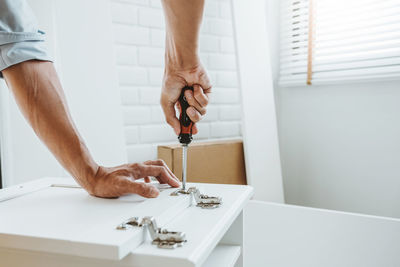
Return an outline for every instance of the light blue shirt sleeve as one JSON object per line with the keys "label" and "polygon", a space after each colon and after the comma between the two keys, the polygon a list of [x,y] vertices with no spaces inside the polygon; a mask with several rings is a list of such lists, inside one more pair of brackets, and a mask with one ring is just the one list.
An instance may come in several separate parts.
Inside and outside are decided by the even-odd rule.
{"label": "light blue shirt sleeve", "polygon": [[24,0],[0,0],[0,77],[2,77],[1,71],[12,65],[29,60],[37,60],[52,61],[47,51],[44,38],[45,34],[38,27],[36,19],[28,3]]}

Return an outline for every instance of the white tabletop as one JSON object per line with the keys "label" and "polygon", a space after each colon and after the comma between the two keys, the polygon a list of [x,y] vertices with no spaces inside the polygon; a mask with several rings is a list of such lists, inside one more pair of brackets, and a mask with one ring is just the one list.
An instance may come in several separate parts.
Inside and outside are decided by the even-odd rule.
{"label": "white tabletop", "polygon": [[[250,186],[203,184],[190,184],[198,187],[204,194],[221,196],[223,200],[222,206],[212,210],[204,209],[194,206],[190,195],[169,196],[175,189],[159,185],[162,191],[157,199],[145,199],[136,195],[131,195],[115,199],[103,199],[90,196],[83,189],[74,187],[75,183],[72,179],[46,178],[7,189],[0,190],[0,247],[7,248],[29,250],[102,259],[118,260],[122,259],[127,262],[138,262],[150,255],[154,258],[171,258],[179,259],[183,262],[197,262],[205,260],[203,256],[209,254],[228,227],[241,211],[244,205],[251,196],[253,191]],[[159,227],[186,232],[188,241],[183,247],[173,250],[164,250],[150,244],[143,234],[143,228],[138,227],[123,231],[116,230],[116,226],[127,219],[136,216],[155,216]],[[72,185],[72,187],[55,187],[54,185]]]}

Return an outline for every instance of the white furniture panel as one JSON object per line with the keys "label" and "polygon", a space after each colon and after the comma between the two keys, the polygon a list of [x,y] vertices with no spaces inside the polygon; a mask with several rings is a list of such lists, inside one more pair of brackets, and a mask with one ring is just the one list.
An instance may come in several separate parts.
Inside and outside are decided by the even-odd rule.
{"label": "white furniture panel", "polygon": [[207,260],[203,265],[202,267],[214,267],[218,266],[231,267],[235,266],[235,264],[241,253],[241,247],[239,246],[223,245],[218,245],[213,251]]}
{"label": "white furniture panel", "polygon": [[247,178],[248,183],[255,187],[255,199],[260,200],[284,203],[280,157],[273,85],[267,28],[266,24],[267,20],[266,15],[266,1],[262,0],[255,0],[250,2],[243,0],[232,0],[234,20],[236,43],[240,82],[243,114],[243,131]]}
{"label": "white furniture panel", "polygon": [[244,244],[245,266],[258,267],[272,266],[277,267],[321,267],[355,266],[370,267],[395,267],[400,266],[400,220],[391,218],[373,216],[310,208],[257,201],[250,201],[245,210],[245,240]]}
{"label": "white furniture panel", "polygon": [[[242,257],[239,257],[243,244],[243,222],[242,209],[254,192],[250,186],[203,184],[192,184],[208,195],[222,197],[224,203],[216,209],[203,209],[194,205],[190,195],[171,196],[170,193],[177,189],[156,183],[162,192],[157,199],[145,199],[134,194],[116,199],[102,199],[90,196],[70,178],[46,178],[0,190],[0,213],[3,217],[0,221],[0,253],[1,263],[9,267],[22,266],[29,259],[29,266],[95,266],[159,266],[162,262],[163,266],[205,266],[219,262],[225,264],[217,266],[242,266]],[[165,229],[185,232],[187,241],[183,246],[175,249],[162,249],[152,244],[145,227],[135,227],[125,230],[117,230],[116,226],[130,218],[135,217],[154,216],[158,225]]]}

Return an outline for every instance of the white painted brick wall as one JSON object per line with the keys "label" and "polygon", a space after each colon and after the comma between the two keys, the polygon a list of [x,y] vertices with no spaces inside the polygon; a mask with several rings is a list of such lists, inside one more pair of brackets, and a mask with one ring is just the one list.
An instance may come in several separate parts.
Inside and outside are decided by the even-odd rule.
{"label": "white painted brick wall", "polygon": [[232,87],[237,88],[238,86],[238,80],[237,73],[236,71],[232,71],[226,72],[228,71],[222,71],[224,72],[219,72],[216,77],[216,80],[214,80],[214,86],[221,87]]}
{"label": "white painted brick wall", "polygon": [[[110,0],[113,25],[116,58],[115,62],[118,74],[125,127],[124,131],[126,136],[128,158],[130,162],[138,162],[156,158],[157,145],[161,143],[176,143],[177,139],[171,128],[165,123],[163,114],[159,103],[164,64],[165,26],[161,0]],[[208,72],[214,86],[206,117],[198,125],[199,133],[193,139],[198,140],[229,138],[241,136],[241,115],[240,96],[237,72],[231,13],[231,2],[227,0],[207,0],[200,39],[200,57]]]}
{"label": "white painted brick wall", "polygon": [[114,3],[111,7],[112,21],[117,23],[132,24],[137,24],[138,20],[138,8],[135,6],[131,5],[127,5],[123,3]]}
{"label": "white painted brick wall", "polygon": [[148,28],[136,26],[137,25],[129,25],[119,24],[115,23],[114,28],[114,32],[115,32],[114,36],[116,44],[140,45],[149,45],[150,43],[150,31]]}
{"label": "white painted brick wall", "polygon": [[122,101],[122,105],[127,106],[133,105],[137,105],[139,102],[139,90],[138,88],[125,86],[121,86],[120,88]]}
{"label": "white painted brick wall", "polygon": [[117,45],[115,49],[116,58],[116,62],[118,66],[125,65],[137,65],[138,60],[138,56],[137,48],[133,46],[119,45]]}
{"label": "white painted brick wall", "polygon": [[146,85],[148,82],[147,75],[147,71],[145,68],[137,67],[133,67],[119,66],[117,67],[119,83],[121,85]]}
{"label": "white painted brick wall", "polygon": [[164,57],[165,51],[163,48],[147,47],[140,47],[138,53],[139,51],[138,61],[139,65],[149,67],[163,67],[164,65]]}
{"label": "white painted brick wall", "polygon": [[139,7],[139,25],[147,27],[156,28],[164,28],[164,18],[162,9],[149,7],[149,8],[145,7],[141,7],[140,9]]}
{"label": "white painted brick wall", "polygon": [[240,135],[240,128],[238,123],[236,122],[215,122],[211,123],[211,137],[215,138],[222,137],[229,137],[233,135],[236,136]]}
{"label": "white painted brick wall", "polygon": [[222,106],[222,104],[219,109],[219,119],[222,121],[237,121],[241,119],[241,117],[242,111],[240,106],[236,105],[226,105]]}
{"label": "white painted brick wall", "polygon": [[149,105],[158,105],[159,103],[161,89],[158,87],[148,87],[146,88],[141,88],[139,92],[140,104]]}

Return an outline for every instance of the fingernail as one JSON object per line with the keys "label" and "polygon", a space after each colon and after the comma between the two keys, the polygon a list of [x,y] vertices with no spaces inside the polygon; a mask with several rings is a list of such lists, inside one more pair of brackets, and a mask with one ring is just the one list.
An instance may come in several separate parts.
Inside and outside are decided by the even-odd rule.
{"label": "fingernail", "polygon": [[154,187],[152,187],[150,191],[150,196],[153,197],[157,197],[159,194],[159,190]]}
{"label": "fingernail", "polygon": [[170,185],[175,186],[175,187],[180,185],[180,181],[178,179],[174,178],[170,179],[173,181],[171,185],[171,182]]}

